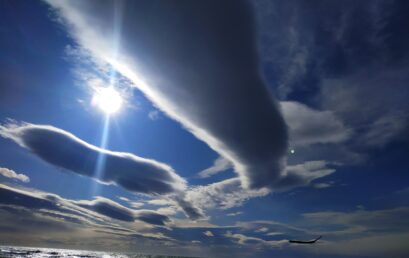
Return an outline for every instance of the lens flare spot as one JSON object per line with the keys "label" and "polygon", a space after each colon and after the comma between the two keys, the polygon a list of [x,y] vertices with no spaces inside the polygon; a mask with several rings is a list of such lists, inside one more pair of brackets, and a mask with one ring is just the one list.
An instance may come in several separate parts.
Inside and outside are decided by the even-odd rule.
{"label": "lens flare spot", "polygon": [[119,92],[113,88],[112,87],[109,87],[105,88],[101,88],[95,91],[92,102],[95,105],[100,109],[107,114],[112,114],[118,112],[122,106],[123,100]]}

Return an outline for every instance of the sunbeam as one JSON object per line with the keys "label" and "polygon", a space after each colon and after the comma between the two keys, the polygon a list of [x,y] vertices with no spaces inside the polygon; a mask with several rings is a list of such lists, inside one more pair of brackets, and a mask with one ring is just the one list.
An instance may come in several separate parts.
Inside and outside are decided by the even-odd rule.
{"label": "sunbeam", "polygon": [[[107,149],[108,145],[110,125],[110,118],[109,114],[107,114],[104,119],[104,124],[103,126],[101,139],[100,148],[105,149]],[[94,176],[97,179],[102,177],[105,169],[105,162],[106,158],[105,154],[101,153],[98,156],[98,157],[95,169]],[[91,196],[95,196],[98,195],[99,191],[99,182],[92,182],[93,186],[91,188]]]}

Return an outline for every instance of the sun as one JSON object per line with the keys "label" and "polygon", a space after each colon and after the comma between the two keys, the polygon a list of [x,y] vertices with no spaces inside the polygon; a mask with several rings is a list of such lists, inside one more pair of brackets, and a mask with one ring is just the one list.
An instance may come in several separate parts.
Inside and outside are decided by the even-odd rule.
{"label": "sun", "polygon": [[109,115],[118,112],[122,106],[123,100],[119,92],[112,87],[109,87],[105,88],[101,88],[96,90],[93,97],[92,102],[94,104],[100,108],[103,112]]}

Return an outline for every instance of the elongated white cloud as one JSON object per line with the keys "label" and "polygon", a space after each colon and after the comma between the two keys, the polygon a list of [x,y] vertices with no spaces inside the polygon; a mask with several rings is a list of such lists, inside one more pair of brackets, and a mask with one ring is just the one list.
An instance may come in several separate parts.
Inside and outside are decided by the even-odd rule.
{"label": "elongated white cloud", "polygon": [[[10,138],[23,147],[29,150],[42,159],[51,164],[63,169],[107,183],[114,183],[124,188],[133,192],[149,194],[166,194],[179,192],[185,189],[186,185],[186,181],[176,174],[171,167],[165,164],[152,160],[139,157],[130,153],[116,152],[102,149],[85,142],[70,133],[52,126],[44,125],[23,124],[23,125],[14,125],[0,126],[0,135],[6,138]],[[103,172],[98,177],[96,169],[99,156],[105,156],[105,162]]]}
{"label": "elongated white cloud", "polygon": [[30,178],[24,174],[19,174],[12,170],[7,168],[1,168],[0,166],[0,175],[1,175],[5,177],[17,180],[24,182],[29,182],[30,180]]}
{"label": "elongated white cloud", "polygon": [[58,195],[30,190],[24,190],[0,184],[0,205],[11,205],[31,209],[33,213],[36,210],[41,210],[52,216],[63,216],[82,223],[83,222],[90,219],[97,221],[101,219],[100,215],[110,218],[126,222],[132,222],[136,220],[142,221],[149,224],[162,226],[171,220],[167,216],[151,210],[133,210],[123,206],[107,198],[99,197],[93,200],[84,200],[76,201],[62,198]]}
{"label": "elongated white cloud", "polygon": [[[189,202],[185,200],[186,181],[178,175],[175,172],[170,166],[151,159],[142,158],[130,153],[109,151],[92,145],[85,142],[68,132],[58,128],[46,125],[35,125],[26,123],[21,125],[14,124],[0,125],[0,136],[11,139],[23,147],[29,150],[45,161],[62,169],[95,179],[95,180],[118,185],[132,192],[153,195],[171,195],[181,207],[187,216],[193,219],[197,219],[203,216],[202,212],[196,208]],[[98,159],[103,156],[104,162],[102,169],[102,173],[97,173]]]}
{"label": "elongated white cloud", "polygon": [[198,175],[201,178],[207,178],[231,168],[231,163],[227,160],[221,157],[220,157],[216,159],[211,167],[205,169],[199,172]]}
{"label": "elongated white cloud", "polygon": [[133,210],[123,206],[109,199],[101,197],[97,197],[97,198],[91,201],[86,200],[76,201],[72,202],[79,206],[99,213],[114,219],[130,222],[137,220],[145,222],[149,224],[158,225],[166,225],[164,224],[170,221],[170,220],[167,216],[150,210]]}
{"label": "elongated white cloud", "polygon": [[179,122],[199,139],[203,141],[222,156],[232,163],[244,187],[254,189],[273,186],[281,176],[285,163],[284,157],[287,149],[287,137],[286,128],[278,107],[260,75],[255,40],[254,24],[250,6],[244,1],[224,1],[220,2],[204,1],[183,1],[175,5],[166,1],[128,1],[122,5],[114,1],[59,1],[47,0],[67,26],[71,35],[83,47],[104,62],[110,63],[121,73],[128,78],[159,108],[169,116]]}

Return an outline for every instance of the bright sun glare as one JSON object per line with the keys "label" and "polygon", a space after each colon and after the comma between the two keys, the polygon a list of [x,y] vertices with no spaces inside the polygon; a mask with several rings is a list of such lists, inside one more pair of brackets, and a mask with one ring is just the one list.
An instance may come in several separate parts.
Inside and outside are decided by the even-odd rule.
{"label": "bright sun glare", "polygon": [[109,87],[107,88],[98,89],[95,93],[93,97],[93,103],[95,104],[103,111],[107,114],[112,114],[118,112],[122,105],[123,100],[119,92],[117,91],[113,88]]}

